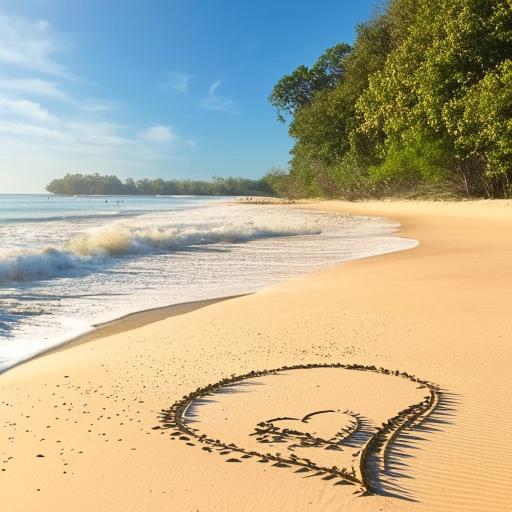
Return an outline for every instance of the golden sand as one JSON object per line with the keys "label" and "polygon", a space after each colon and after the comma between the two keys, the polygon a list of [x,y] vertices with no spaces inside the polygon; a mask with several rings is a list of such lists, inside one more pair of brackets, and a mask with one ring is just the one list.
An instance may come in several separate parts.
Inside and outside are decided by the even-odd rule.
{"label": "golden sand", "polygon": [[[415,249],[347,263],[280,284],[260,293],[185,309],[175,316],[153,314],[150,322],[112,324],[109,331],[25,363],[0,376],[0,479],[2,511],[170,511],[298,511],[302,510],[397,511],[509,511],[512,500],[512,407],[512,324],[510,312],[512,301],[512,202],[479,202],[453,203],[406,202],[314,203],[309,208],[389,217],[402,223],[401,235],[421,241]],[[397,435],[389,453],[390,465],[380,494],[360,497],[352,485],[336,485],[337,479],[325,479],[326,474],[297,473],[298,466],[282,467],[222,450],[202,450],[206,445],[194,438],[180,439],[163,426],[160,413],[195,390],[250,371],[301,365],[369,364],[406,373],[439,384],[446,400],[424,422]],[[260,376],[252,391],[214,395],[215,403],[197,408],[197,431],[235,441],[259,453],[261,441],[249,436],[257,425],[281,414],[298,421],[313,412],[333,409],[338,416],[319,416],[300,429],[323,439],[336,434],[337,425],[349,428],[348,410],[365,416],[374,426],[421,397],[423,390],[398,380],[376,383],[378,375],[362,374],[355,379],[331,376],[319,369],[303,369],[284,377]],[[300,456],[331,464],[333,455],[320,452],[324,447],[300,447]],[[353,465],[342,446],[339,467]],[[295,430],[291,419],[281,429]],[[276,446],[264,450],[278,453]]]}

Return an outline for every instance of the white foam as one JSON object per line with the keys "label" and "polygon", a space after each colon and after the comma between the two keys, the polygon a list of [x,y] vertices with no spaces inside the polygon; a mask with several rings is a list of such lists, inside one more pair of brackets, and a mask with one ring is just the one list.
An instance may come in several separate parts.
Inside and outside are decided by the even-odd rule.
{"label": "white foam", "polygon": [[49,246],[38,249],[19,249],[0,256],[0,283],[19,282],[51,278],[69,274],[84,265],[94,263],[92,260],[125,255],[144,255],[158,253],[168,253],[196,246],[220,243],[238,243],[263,238],[319,234],[322,229],[301,222],[294,225],[286,225],[275,221],[257,222],[249,221],[237,223],[198,225],[175,225],[155,224],[145,226],[140,223],[114,222],[76,236],[61,246]]}
{"label": "white foam", "polygon": [[70,253],[56,249],[50,248],[46,248],[41,250],[13,253],[0,260],[0,283],[19,282],[45,278],[55,277],[71,270],[77,266],[77,258]]}

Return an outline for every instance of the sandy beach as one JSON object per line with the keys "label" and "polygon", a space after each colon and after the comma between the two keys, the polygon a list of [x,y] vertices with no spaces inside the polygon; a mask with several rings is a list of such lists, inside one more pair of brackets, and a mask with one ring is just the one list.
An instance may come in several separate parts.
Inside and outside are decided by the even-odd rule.
{"label": "sandy beach", "polygon": [[[251,295],[150,311],[113,323],[79,340],[0,374],[0,479],[2,511],[302,511],[508,511],[512,502],[511,365],[512,201],[439,202],[393,201],[351,203],[327,201],[293,206],[335,212],[388,217],[401,223],[400,236],[420,241],[415,249],[345,263],[293,279]],[[395,417],[381,445],[366,466],[374,493],[365,493],[360,467],[361,448],[377,430]],[[193,435],[180,435],[175,419],[190,427]],[[398,414],[412,406],[415,417]],[[428,402],[431,385],[437,402]]]}

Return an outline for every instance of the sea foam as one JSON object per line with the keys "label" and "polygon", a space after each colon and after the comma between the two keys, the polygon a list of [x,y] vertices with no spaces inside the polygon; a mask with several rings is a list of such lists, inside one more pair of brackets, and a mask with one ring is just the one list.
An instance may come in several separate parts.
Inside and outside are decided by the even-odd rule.
{"label": "sea foam", "polygon": [[152,225],[146,226],[134,223],[114,222],[74,237],[62,246],[51,246],[35,249],[19,249],[0,256],[0,284],[55,278],[80,270],[87,265],[92,265],[97,261],[105,262],[106,259],[113,257],[169,253],[190,249],[196,246],[223,243],[240,243],[261,238],[321,234],[321,228],[303,222],[292,225],[276,222],[249,222],[221,224],[213,223],[205,225]]}

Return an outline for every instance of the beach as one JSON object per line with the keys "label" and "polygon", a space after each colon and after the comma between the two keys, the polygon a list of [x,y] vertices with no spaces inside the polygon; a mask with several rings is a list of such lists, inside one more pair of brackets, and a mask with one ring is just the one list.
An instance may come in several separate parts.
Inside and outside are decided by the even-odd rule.
{"label": "beach", "polygon": [[299,275],[340,262],[400,249],[417,243],[391,235],[397,230],[397,224],[382,218],[341,215],[268,204],[264,209],[256,204],[233,204],[229,198],[197,196],[118,196],[50,197],[39,195],[1,195],[0,200],[0,353],[0,371],[103,324],[133,313],[175,304],[247,294]]}
{"label": "beach", "polygon": [[[407,201],[340,202],[322,201],[296,206],[316,211],[385,217],[401,224],[399,236],[419,241],[415,248],[347,262],[291,279],[248,295],[138,314],[137,320],[126,319],[23,364],[0,375],[1,481],[3,510],[130,511],[182,510],[187,511],[297,511],[301,510],[400,511],[504,511],[510,509],[512,468],[511,407],[512,324],[510,317],[512,266],[512,201],[431,202]],[[262,449],[250,434],[256,420],[300,422],[318,434],[320,447],[305,448],[316,469],[328,464],[325,450],[343,423],[349,431],[358,418],[375,428],[411,404],[420,403],[432,382],[440,401],[422,422],[397,434],[387,454],[391,467],[372,469],[383,476],[374,492],[363,495],[357,485],[337,485],[342,477],[330,479],[325,471],[298,472],[298,464],[278,462],[290,445]],[[215,438],[213,446],[203,442],[205,438],[174,435],[166,423],[166,410],[195,391],[217,383],[213,398],[201,393],[191,398],[212,403],[194,404],[187,420],[207,437]],[[243,458],[244,452],[219,447],[247,442],[247,451],[261,454]],[[397,372],[391,375],[335,365],[358,365]],[[248,375],[236,390],[222,380]],[[313,413],[325,413],[325,422],[314,424],[305,417]],[[338,470],[355,463],[352,451]],[[275,370],[280,372],[250,376],[251,371]],[[348,453],[348,443],[337,445]]]}

